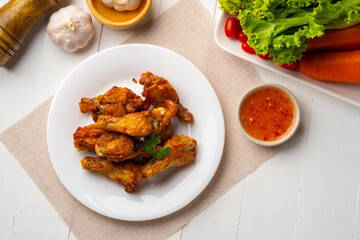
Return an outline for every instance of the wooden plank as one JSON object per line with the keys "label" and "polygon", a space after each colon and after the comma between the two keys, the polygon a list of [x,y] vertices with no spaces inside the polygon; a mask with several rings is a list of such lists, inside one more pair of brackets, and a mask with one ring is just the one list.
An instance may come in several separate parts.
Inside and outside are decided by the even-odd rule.
{"label": "wooden plank", "polygon": [[[297,222],[294,234],[294,239],[353,239],[354,225],[354,221],[355,217],[358,212],[357,202],[359,189],[360,175],[360,151],[358,139],[360,134],[360,113],[358,108],[326,95],[322,93],[317,93],[314,97],[314,106],[309,129],[309,140],[307,150],[306,160],[303,167],[301,183],[301,195],[299,201]],[[355,236],[359,237],[358,232],[358,225],[355,231]]]}
{"label": "wooden plank", "polygon": [[165,11],[165,10],[169,8],[177,2],[179,0],[163,0],[165,1],[161,1],[161,3],[160,14]]}
{"label": "wooden plank", "polygon": [[21,186],[21,193],[18,202],[18,208],[14,220],[13,230],[11,235],[11,239],[45,239],[62,240],[67,239],[69,231],[68,228],[41,192],[37,188],[28,176],[25,173]]}
{"label": "wooden plank", "polygon": [[[32,109],[38,104],[54,93],[58,86],[71,69],[88,56],[98,51],[98,43],[100,34],[101,24],[94,22],[96,33],[94,38],[89,46],[84,49],[74,53],[68,53],[56,47],[51,41],[46,31],[47,23],[51,13],[64,6],[73,3],[80,5],[85,11],[87,8],[85,1],[80,1],[62,1],[57,8],[40,18],[29,33],[24,45],[5,68],[0,68],[0,89],[2,94],[0,94],[1,109],[7,112],[7,118],[0,118],[0,125],[2,129],[14,122]],[[16,193],[6,188],[3,183],[0,187],[0,192],[15,193],[10,196],[6,196],[4,201],[0,208],[2,213],[0,219],[9,227],[9,221],[13,221],[14,224],[5,231],[0,233],[1,239],[24,239],[31,235],[35,239],[43,238],[46,239],[64,239],[68,237],[68,229],[48,202],[28,177],[23,171],[19,165],[17,169],[11,168],[8,175],[3,176],[3,182],[10,183],[13,189],[17,189]],[[13,158],[9,155],[5,160],[9,165],[9,162],[17,164]],[[11,237],[7,238],[2,238],[3,233]],[[23,180],[21,181],[13,181],[14,178]],[[47,226],[44,229],[38,226]],[[7,152],[4,148],[3,152]]]}
{"label": "wooden plank", "polygon": [[352,237],[352,239],[360,239],[360,208],[359,204],[360,194],[360,186],[358,186],[357,200],[356,208],[356,212],[355,210],[356,215],[354,221]]}
{"label": "wooden plank", "polygon": [[[35,102],[38,103],[43,101],[51,95],[55,93],[61,83],[71,70],[84,60],[98,51],[101,31],[102,25],[93,16],[93,22],[95,33],[93,38],[86,47],[73,53],[69,53],[53,44],[50,37],[46,32],[46,26],[43,27],[42,31],[46,33],[43,40],[43,44],[37,48],[42,49],[39,62],[39,67],[37,72],[37,76],[33,82],[34,86],[34,90]],[[79,1],[73,0],[71,1],[61,1],[55,9],[47,14],[47,20],[51,14],[59,9],[68,5],[73,4],[80,6],[84,10],[90,13],[87,6],[86,1]]]}
{"label": "wooden plank", "polygon": [[[296,219],[297,200],[299,192],[300,166],[304,156],[300,152],[305,148],[295,147],[291,150],[285,150],[259,167],[255,172],[246,177],[246,183],[244,192],[243,203],[239,224],[238,233],[238,239],[291,239],[293,235],[293,230]],[[299,157],[293,158],[294,154],[298,154]]]}
{"label": "wooden plank", "polygon": [[20,118],[33,107],[32,98],[33,94],[31,91],[34,87],[33,81],[35,80],[38,71],[40,56],[41,58],[41,47],[45,33],[41,30],[46,20],[46,16],[44,16],[39,19],[34,27],[30,31],[22,47],[4,67],[0,68],[0,91],[1,89],[0,99],[1,109],[3,113],[6,113],[6,117],[0,118],[0,130],[2,130]]}
{"label": "wooden plank", "polygon": [[[6,117],[0,118],[0,131],[4,129],[12,123],[19,119],[27,112],[33,108],[33,94],[32,90],[34,87],[33,81],[36,77],[38,69],[41,50],[37,47],[42,46],[45,33],[41,30],[46,20],[46,16],[42,16],[28,34],[26,39],[20,49],[5,67],[0,68],[0,108],[4,114],[6,112]],[[0,186],[0,239],[11,239],[16,223],[16,215],[19,211],[21,203],[20,197],[22,189],[22,182],[25,176],[23,169],[8,152],[5,147],[1,143],[0,152],[1,179]],[[0,6],[8,1],[6,0],[0,0]]]}
{"label": "wooden plank", "polygon": [[182,240],[190,240],[195,239],[199,240],[216,239],[236,239],[239,218],[242,205],[242,201],[244,185],[244,181],[242,181],[236,185],[205,210],[193,219],[191,220],[189,224],[184,227],[182,233]]}
{"label": "wooden plank", "polygon": [[22,180],[24,176],[24,171],[18,163],[10,155],[2,144],[0,146],[0,194],[0,234],[0,239],[10,239],[15,222],[15,215],[17,211],[19,203],[19,198]]}
{"label": "wooden plank", "polygon": [[272,82],[276,82],[289,88],[298,98],[302,114],[301,123],[304,133],[297,137],[279,153],[261,166],[251,174],[246,177],[246,182],[244,191],[243,202],[238,231],[238,239],[292,239],[297,215],[297,207],[300,189],[300,182],[303,163],[306,156],[306,152],[308,133],[308,129],[312,104],[311,95],[314,90],[308,89],[310,95],[306,96],[297,93],[299,88],[304,87],[296,83],[289,83],[286,79],[259,67],[258,70],[265,81]]}
{"label": "wooden plank", "polygon": [[[299,99],[304,116],[302,122],[306,131],[300,140],[266,163],[193,220],[184,228],[168,239],[328,239],[360,239],[359,180],[359,164],[360,154],[358,144],[360,117],[358,109],[343,103],[317,91],[275,75],[270,77],[264,72],[267,81],[274,81],[289,87]],[[0,118],[0,130],[14,122],[40,102],[52,94],[69,71],[86,57],[101,49],[116,45],[131,35],[133,30],[116,30],[104,27],[100,43],[101,25],[95,20],[97,35],[89,47],[77,53],[69,54],[55,47],[51,42],[45,31],[48,15],[41,19],[29,34],[26,43],[7,68],[0,68],[0,104],[2,112],[6,112],[6,117]],[[67,229],[43,196],[27,177],[21,168],[4,147],[0,144],[0,235],[0,239],[77,239]],[[162,12],[177,1],[166,1],[154,0],[153,12]],[[51,232],[37,232],[42,226],[49,227]],[[216,17],[221,12],[214,8]],[[78,4],[84,4],[84,1],[73,1]],[[0,0],[1,5],[8,0]],[[62,1],[64,5],[72,1]],[[47,218],[51,219],[48,226]],[[211,9],[211,3],[207,7]]]}

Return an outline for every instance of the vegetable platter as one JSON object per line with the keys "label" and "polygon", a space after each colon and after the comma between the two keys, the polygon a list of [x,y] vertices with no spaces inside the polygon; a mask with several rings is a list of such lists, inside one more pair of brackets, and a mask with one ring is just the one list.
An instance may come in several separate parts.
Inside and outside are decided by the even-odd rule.
{"label": "vegetable platter", "polygon": [[[223,11],[218,19],[215,30],[215,40],[219,47],[228,52],[234,55],[256,64],[262,67],[285,76],[289,78],[300,82],[324,92],[349,103],[360,106],[360,98],[359,94],[360,88],[359,84],[345,83],[332,83],[325,81],[321,81],[315,80],[298,71],[293,71],[280,66],[282,64],[286,65],[288,63],[290,66],[293,62],[291,61],[292,57],[286,58],[289,54],[284,53],[280,53],[275,62],[269,59],[265,60],[264,57],[261,58],[256,54],[249,54],[250,52],[246,50],[241,42],[241,36],[231,37],[226,36],[226,32],[225,25],[227,25],[227,19],[230,17],[238,18],[238,15],[230,15],[227,11]],[[356,13],[354,19],[353,24],[358,23],[360,14]],[[271,54],[270,47],[267,50],[267,55]],[[245,42],[254,47],[250,40]],[[255,48],[256,53],[260,52]],[[306,43],[303,47],[306,49]],[[286,49],[284,52],[288,51],[290,49]],[[298,58],[299,58],[303,55],[300,54]],[[223,1],[219,1],[220,5]],[[247,32],[244,29],[243,32]]]}

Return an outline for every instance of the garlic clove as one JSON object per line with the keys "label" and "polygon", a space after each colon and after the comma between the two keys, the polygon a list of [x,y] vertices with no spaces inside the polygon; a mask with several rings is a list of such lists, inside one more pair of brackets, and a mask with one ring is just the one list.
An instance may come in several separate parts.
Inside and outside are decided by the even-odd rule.
{"label": "garlic clove", "polygon": [[117,4],[127,4],[128,0],[115,0],[113,1]]}
{"label": "garlic clove", "polygon": [[51,15],[47,30],[54,44],[60,47],[69,52],[73,52],[81,48],[85,47],[94,35],[94,29],[92,23],[92,18],[89,13],[85,12],[79,6],[70,5],[70,6],[63,8],[56,12]]}
{"label": "garlic clove", "polygon": [[127,5],[128,10],[134,10],[140,5],[141,1],[142,0],[128,0]]}
{"label": "garlic clove", "polygon": [[102,0],[104,4],[108,7],[109,7],[113,8],[114,6],[114,1],[112,0]]}
{"label": "garlic clove", "polygon": [[127,10],[126,6],[123,4],[114,4],[114,9],[118,11],[123,11]]}
{"label": "garlic clove", "polygon": [[113,7],[115,10],[119,11],[134,10],[140,6],[141,0],[102,0],[102,1],[105,5],[109,7]]}

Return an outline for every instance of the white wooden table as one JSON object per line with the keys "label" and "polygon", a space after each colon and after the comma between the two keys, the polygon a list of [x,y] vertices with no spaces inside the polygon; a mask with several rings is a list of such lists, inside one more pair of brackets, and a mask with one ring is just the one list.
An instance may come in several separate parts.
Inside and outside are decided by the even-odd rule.
{"label": "white wooden table", "polygon": [[[212,205],[169,239],[173,240],[212,239],[246,239],[255,240],[322,239],[326,240],[339,239],[343,240],[360,239],[360,210],[359,206],[360,174],[360,109],[329,96],[311,88],[257,67],[265,81],[279,83],[289,88],[297,97],[301,106],[304,131],[297,143],[285,149],[239,183]],[[89,46],[78,52],[70,54],[54,46],[46,32],[46,27],[50,12],[35,24],[22,48],[5,68],[0,68],[0,131],[16,121],[54,93],[61,82],[70,70],[84,59],[98,51],[118,44],[130,36],[134,30],[114,30],[102,25],[94,19],[96,31],[95,37]],[[43,195],[4,146],[0,143],[0,239],[76,239]],[[154,0],[149,17],[154,18],[178,0]],[[216,0],[200,0],[215,18],[220,14]],[[85,1],[72,1],[62,0],[59,7],[75,3],[88,11]],[[7,0],[0,0],[0,5],[5,4]]]}

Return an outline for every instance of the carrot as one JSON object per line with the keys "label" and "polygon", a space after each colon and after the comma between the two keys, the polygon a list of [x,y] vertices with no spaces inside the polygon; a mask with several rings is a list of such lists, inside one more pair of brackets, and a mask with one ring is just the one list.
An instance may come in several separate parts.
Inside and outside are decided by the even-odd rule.
{"label": "carrot", "polygon": [[299,62],[298,68],[300,72],[312,78],[319,80],[331,81],[340,82],[349,82],[360,83],[360,50],[356,50],[354,51],[328,52],[324,53],[315,53],[304,55]]}
{"label": "carrot", "polygon": [[317,38],[311,39],[307,45],[306,53],[317,52],[340,51],[351,50],[355,50],[360,49],[360,24],[347,28],[343,29],[337,29],[325,30],[324,36]]}

